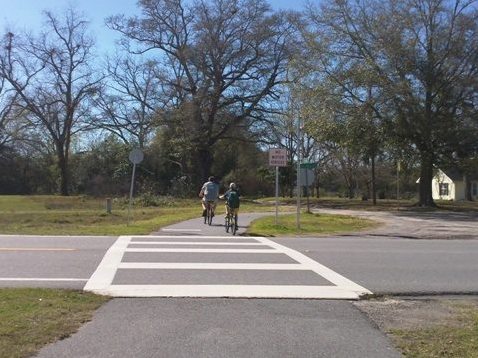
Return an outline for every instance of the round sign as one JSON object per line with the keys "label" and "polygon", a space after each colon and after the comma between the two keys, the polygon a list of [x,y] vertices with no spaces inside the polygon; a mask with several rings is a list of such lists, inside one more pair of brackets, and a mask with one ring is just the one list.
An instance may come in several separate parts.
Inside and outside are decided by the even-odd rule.
{"label": "round sign", "polygon": [[130,152],[129,156],[129,160],[134,164],[139,164],[144,158],[144,156],[143,152],[139,149],[134,149]]}

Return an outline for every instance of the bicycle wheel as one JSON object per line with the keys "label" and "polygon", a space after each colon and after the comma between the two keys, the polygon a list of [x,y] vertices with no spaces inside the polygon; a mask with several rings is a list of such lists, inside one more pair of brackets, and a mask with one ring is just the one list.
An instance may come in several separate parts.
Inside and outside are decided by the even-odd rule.
{"label": "bicycle wheel", "polygon": [[213,206],[209,205],[207,217],[208,221],[208,225],[211,225],[212,221],[212,207]]}
{"label": "bicycle wheel", "polygon": [[226,215],[225,220],[225,231],[228,232],[229,232],[230,219],[228,215]]}
{"label": "bicycle wheel", "polygon": [[235,215],[231,221],[232,225],[231,226],[231,230],[233,234],[234,235],[235,235],[238,228],[237,223],[237,215]]}

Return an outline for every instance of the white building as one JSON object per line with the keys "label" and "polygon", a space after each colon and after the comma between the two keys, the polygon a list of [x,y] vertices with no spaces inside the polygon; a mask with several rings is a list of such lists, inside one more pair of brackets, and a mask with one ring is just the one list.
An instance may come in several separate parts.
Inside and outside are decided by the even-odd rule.
{"label": "white building", "polygon": [[[466,185],[463,174],[454,169],[443,171],[439,168],[432,181],[432,196],[434,200],[450,200],[455,201],[466,200]],[[470,189],[473,200],[478,200],[478,177],[470,177]]]}

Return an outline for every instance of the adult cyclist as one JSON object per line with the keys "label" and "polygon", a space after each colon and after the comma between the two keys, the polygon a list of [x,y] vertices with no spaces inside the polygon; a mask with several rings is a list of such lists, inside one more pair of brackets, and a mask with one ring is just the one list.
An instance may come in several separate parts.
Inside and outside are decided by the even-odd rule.
{"label": "adult cyclist", "polygon": [[207,203],[209,202],[212,207],[212,216],[214,216],[217,200],[219,196],[219,185],[216,181],[216,179],[214,176],[210,176],[207,182],[204,183],[199,194],[202,199],[201,203],[202,203],[203,212],[202,216],[205,217],[206,213]]}
{"label": "adult cyclist", "polygon": [[[239,193],[239,192],[235,183],[231,182],[229,186],[229,190],[226,191],[220,198],[225,200],[226,216],[236,216],[237,219],[240,204]],[[238,226],[237,221],[236,219],[236,226]]]}

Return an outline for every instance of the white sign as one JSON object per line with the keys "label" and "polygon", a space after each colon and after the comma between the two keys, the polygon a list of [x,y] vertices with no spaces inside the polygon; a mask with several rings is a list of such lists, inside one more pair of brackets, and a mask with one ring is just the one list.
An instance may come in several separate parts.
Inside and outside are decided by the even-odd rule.
{"label": "white sign", "polygon": [[287,165],[287,150],[285,149],[279,149],[275,148],[277,149],[270,149],[269,152],[269,165],[271,166],[282,167],[286,167]]}
{"label": "white sign", "polygon": [[129,159],[131,163],[135,164],[139,164],[144,158],[144,156],[143,152],[139,149],[134,149],[130,152],[129,157]]}

